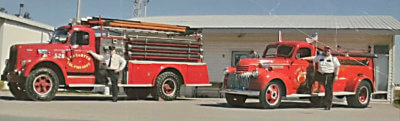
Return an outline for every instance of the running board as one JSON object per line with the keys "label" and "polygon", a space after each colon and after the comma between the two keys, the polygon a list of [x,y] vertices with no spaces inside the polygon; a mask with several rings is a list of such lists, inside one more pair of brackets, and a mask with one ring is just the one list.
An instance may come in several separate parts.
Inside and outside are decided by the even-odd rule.
{"label": "running board", "polygon": [[193,88],[193,86],[197,87],[204,86],[212,86],[212,84],[185,84],[185,86],[192,86]]}
{"label": "running board", "polygon": [[118,84],[119,87],[153,87],[153,85],[151,84]]}
{"label": "running board", "polygon": [[[295,97],[310,97],[321,96],[325,96],[325,93],[314,93],[310,94],[295,94],[287,95],[286,97],[290,98]],[[355,92],[333,92],[333,96],[344,96],[351,95],[355,95]]]}
{"label": "running board", "polygon": [[103,84],[69,84],[68,87],[105,87],[105,85]]}
{"label": "running board", "polygon": [[377,91],[373,93],[371,94],[373,95],[385,94],[389,93],[386,91]]}
{"label": "running board", "polygon": [[[241,95],[254,96],[258,96],[260,95],[260,91],[252,90],[247,90],[231,89],[226,89],[221,91],[223,93],[236,94]],[[312,97],[321,96],[325,96],[325,93],[322,92],[322,93],[303,94],[296,94],[286,95],[287,98],[302,97]],[[342,96],[351,95],[355,95],[355,92],[333,92],[333,95],[336,96]]]}

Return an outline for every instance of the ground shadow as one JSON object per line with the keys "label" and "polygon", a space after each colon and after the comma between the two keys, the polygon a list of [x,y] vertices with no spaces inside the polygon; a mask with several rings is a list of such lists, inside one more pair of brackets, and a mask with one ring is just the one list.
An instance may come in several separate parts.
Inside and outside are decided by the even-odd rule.
{"label": "ground shadow", "polygon": [[[323,109],[322,107],[313,105],[311,103],[305,102],[282,102],[278,108],[276,109],[293,109],[297,108],[308,109],[316,109],[320,108]],[[240,107],[238,107],[230,106],[230,105],[226,103],[208,104],[200,104],[200,106],[216,107],[223,108],[232,108],[249,109],[264,109],[259,103],[255,102],[252,102],[248,103],[244,103],[246,104]],[[331,108],[348,108],[348,106],[343,104],[333,104],[333,107]]]}
{"label": "ground shadow", "polygon": [[[57,96],[51,101],[111,101],[112,99],[112,97],[110,96]],[[131,99],[126,96],[119,96],[118,99],[118,101],[144,101],[142,100],[149,101],[158,101],[152,98],[153,97],[148,97],[144,99]],[[5,100],[10,101],[14,100],[21,101],[31,101],[29,100],[18,100],[14,97],[12,96],[0,96],[0,100]],[[193,99],[190,99],[182,98],[178,98],[175,100],[182,101],[189,101]]]}

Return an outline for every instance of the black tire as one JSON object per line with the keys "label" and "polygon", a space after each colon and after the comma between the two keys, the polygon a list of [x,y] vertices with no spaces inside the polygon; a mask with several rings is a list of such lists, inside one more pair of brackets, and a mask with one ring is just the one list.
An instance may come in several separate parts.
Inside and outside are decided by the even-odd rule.
{"label": "black tire", "polygon": [[312,105],[316,107],[320,107],[323,106],[323,98],[325,97],[310,97],[309,100]]}
{"label": "black tire", "polygon": [[128,97],[128,99],[136,99],[134,100],[141,99],[146,99],[148,95],[149,95],[151,90],[148,88],[124,88],[124,90]]}
{"label": "black tire", "polygon": [[225,96],[226,100],[228,104],[234,107],[239,107],[243,106],[247,98],[247,96],[245,95],[239,95],[226,93]]}
{"label": "black tire", "polygon": [[371,85],[366,81],[362,81],[358,87],[355,95],[347,96],[347,102],[349,107],[360,108],[364,108],[368,107],[371,97],[372,92],[371,89]]}
{"label": "black tire", "polygon": [[[261,91],[259,98],[260,102],[260,103],[263,108],[270,109],[278,108],[281,102],[281,101],[283,94],[281,94],[285,91],[283,91],[283,87],[281,83],[277,81],[272,81],[270,82],[269,82],[265,89]],[[271,96],[266,96],[269,95]]]}
{"label": "black tire", "polygon": [[12,94],[15,98],[17,100],[25,100],[29,99],[24,88],[24,85],[22,83],[18,82],[10,82],[9,84],[8,82],[9,89]]}
{"label": "black tire", "polygon": [[180,88],[180,84],[181,80],[180,79],[175,73],[166,71],[162,73],[157,77],[155,87],[153,88],[152,95],[155,100],[159,100],[159,98],[162,98],[163,100],[170,101],[176,99],[177,95],[179,95]]}
{"label": "black tire", "polygon": [[25,87],[27,96],[32,100],[37,101],[49,101],[53,99],[58,89],[59,83],[59,79],[56,73],[52,70],[48,68],[40,68],[36,69],[30,73],[26,80]]}

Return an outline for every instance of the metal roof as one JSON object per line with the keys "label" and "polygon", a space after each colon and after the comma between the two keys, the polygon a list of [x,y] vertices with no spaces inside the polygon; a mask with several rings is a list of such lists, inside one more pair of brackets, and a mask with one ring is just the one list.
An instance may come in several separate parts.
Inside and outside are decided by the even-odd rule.
{"label": "metal roof", "polygon": [[271,16],[261,15],[206,15],[202,16],[167,16],[145,17],[134,18],[130,20],[160,23],[190,26],[192,28],[242,28],[273,29],[279,28],[286,29],[297,28],[304,29],[302,28],[323,29],[369,29],[392,30],[400,30],[400,22],[391,16],[342,16],[320,15],[275,15]]}
{"label": "metal roof", "polygon": [[5,19],[14,21],[18,22],[32,26],[40,28],[47,30],[53,31],[54,29],[54,27],[49,25],[37,22],[29,19],[17,17],[18,16],[11,15],[4,13],[0,12],[0,18],[4,18]]}

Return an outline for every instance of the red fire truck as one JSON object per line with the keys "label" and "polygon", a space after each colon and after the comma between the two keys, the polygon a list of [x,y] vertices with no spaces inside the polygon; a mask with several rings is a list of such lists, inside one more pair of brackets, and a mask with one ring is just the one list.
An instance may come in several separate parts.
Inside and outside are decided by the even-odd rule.
{"label": "red fire truck", "polygon": [[203,61],[201,36],[198,31],[185,26],[170,25],[135,21],[121,20],[97,17],[82,18],[82,22],[74,25],[70,24],[66,26],[62,26],[56,29],[54,35],[49,43],[35,44],[18,44],[11,47],[6,69],[3,71],[2,80],[8,81],[9,87],[12,94],[18,99],[26,99],[44,101],[52,100],[59,88],[74,89],[92,89],[95,87],[104,87],[105,85],[101,83],[102,79],[98,79],[98,70],[102,68],[103,63],[94,59],[87,51],[92,51],[101,54],[106,53],[109,46],[115,46],[117,53],[126,59],[128,63],[124,71],[120,75],[120,82],[118,86],[123,88],[128,97],[137,98],[144,98],[151,94],[155,99],[174,100],[179,94],[181,85],[190,86],[210,86],[207,66]]}
{"label": "red fire truck", "polygon": [[[322,85],[318,84],[318,80],[311,84],[312,77],[315,71],[314,65],[311,61],[300,59],[304,57],[314,56],[323,49],[316,47],[312,44],[301,41],[286,41],[282,42],[275,42],[267,45],[265,50],[261,58],[253,58],[243,59],[239,61],[236,67],[228,67],[225,72],[224,84],[227,103],[233,106],[242,106],[248,97],[258,97],[261,105],[265,108],[278,108],[282,99],[292,97],[309,98],[312,103],[316,104],[320,103],[322,98],[324,89]],[[368,106],[371,97],[371,93],[375,91],[374,84],[373,58],[377,56],[364,52],[356,52],[334,51],[333,55],[337,56],[341,64],[338,79],[334,83],[333,95],[339,97],[346,97],[349,106],[363,108]],[[307,83],[313,86],[306,89]]]}

